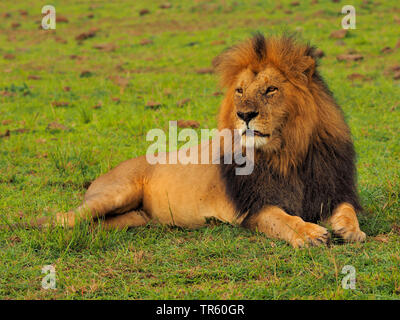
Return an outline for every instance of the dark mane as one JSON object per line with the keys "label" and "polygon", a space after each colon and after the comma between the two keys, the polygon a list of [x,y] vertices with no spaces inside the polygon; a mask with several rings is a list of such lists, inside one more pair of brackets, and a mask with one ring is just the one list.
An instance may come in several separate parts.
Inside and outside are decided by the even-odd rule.
{"label": "dark mane", "polygon": [[[309,222],[316,222],[329,217],[336,206],[344,201],[353,205],[356,210],[361,210],[356,188],[356,172],[354,163],[355,155],[352,143],[346,143],[335,149],[327,142],[311,144],[305,160],[302,165],[296,168],[288,175],[284,177],[270,167],[266,161],[255,161],[254,170],[250,175],[245,176],[235,175],[236,164],[220,164],[220,172],[226,187],[227,194],[235,206],[239,217],[248,214],[243,223],[251,216],[258,213],[265,207],[271,205],[280,207],[289,214],[299,216]],[[259,154],[255,157],[265,158],[265,155]]]}
{"label": "dark mane", "polygon": [[265,58],[266,46],[266,40],[263,34],[262,34],[258,32],[253,36],[252,43],[254,51],[260,61],[264,59]]}

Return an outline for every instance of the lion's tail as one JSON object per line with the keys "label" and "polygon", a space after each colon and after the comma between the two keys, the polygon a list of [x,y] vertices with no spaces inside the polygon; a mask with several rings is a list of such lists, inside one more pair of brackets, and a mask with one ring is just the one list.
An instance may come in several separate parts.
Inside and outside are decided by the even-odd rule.
{"label": "lion's tail", "polygon": [[42,228],[51,224],[51,217],[39,217],[26,222],[17,222],[11,223],[4,219],[2,219],[2,223],[0,226],[0,230],[4,230],[8,229],[12,231],[16,229],[31,229]]}

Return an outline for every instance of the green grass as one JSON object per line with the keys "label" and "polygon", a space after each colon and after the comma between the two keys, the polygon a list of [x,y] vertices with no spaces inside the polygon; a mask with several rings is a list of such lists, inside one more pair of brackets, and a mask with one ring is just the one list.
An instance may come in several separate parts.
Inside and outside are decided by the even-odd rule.
{"label": "green grass", "polygon": [[[400,49],[384,54],[379,51],[386,46],[395,47],[399,37],[396,15],[400,16],[397,0],[382,1],[378,4],[353,1],[357,14],[357,30],[351,30],[340,47],[329,35],[340,28],[342,3],[301,1],[300,6],[290,6],[291,1],[283,1],[281,8],[273,1],[173,1],[172,9],[159,9],[160,1],[69,1],[53,0],[57,13],[69,19],[68,23],[58,23],[56,31],[38,30],[43,1],[17,1],[3,0],[0,4],[0,13],[10,13],[11,17],[0,16],[0,136],[9,131],[9,137],[0,137],[0,218],[12,221],[69,210],[81,202],[85,189],[92,180],[124,160],[144,154],[151,142],[145,142],[146,132],[153,128],[167,129],[169,120],[197,120],[202,128],[216,128],[216,117],[222,97],[213,93],[220,91],[215,74],[196,74],[196,69],[209,67],[213,58],[225,48],[246,38],[257,29],[269,35],[284,31],[297,32],[301,38],[319,46],[326,53],[320,64],[320,70],[341,106],[351,127],[358,156],[359,191],[365,211],[360,217],[361,228],[369,235],[364,244],[335,244],[330,247],[295,250],[283,242],[224,224],[215,224],[194,231],[162,226],[147,226],[123,232],[103,232],[83,224],[72,230],[0,230],[0,299],[364,299],[398,299],[400,295],[400,247],[399,162],[400,82],[384,71],[400,62]],[[54,264],[57,274],[57,290],[41,289],[42,266]],[[341,287],[341,270],[346,264],[356,267],[356,290],[346,290]],[[338,62],[335,57],[352,49],[363,54],[364,60],[357,62]],[[95,27],[99,29],[95,36],[80,43],[75,40],[76,36]],[[118,48],[107,53],[92,46],[111,42]],[[346,76],[358,72],[369,79],[350,81]],[[148,101],[161,102],[159,109],[145,108]],[[190,102],[179,108],[176,103],[190,97]],[[139,45],[144,38],[153,40],[153,44]],[[150,14],[139,16],[139,10],[149,8]],[[17,29],[10,27],[14,22],[21,24]],[[21,15],[19,10],[26,10],[29,15]],[[53,102],[68,102],[63,107]],[[4,59],[7,54],[15,59]]]}

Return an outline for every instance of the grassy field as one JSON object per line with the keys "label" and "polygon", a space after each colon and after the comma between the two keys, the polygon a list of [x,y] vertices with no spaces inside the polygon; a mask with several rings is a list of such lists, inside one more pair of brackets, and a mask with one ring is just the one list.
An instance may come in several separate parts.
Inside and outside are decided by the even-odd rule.
{"label": "grassy field", "polygon": [[[320,63],[321,72],[344,111],[351,127],[358,156],[358,185],[365,211],[360,217],[361,228],[369,235],[365,244],[334,244],[329,247],[295,250],[285,243],[242,229],[216,223],[196,231],[163,226],[148,226],[121,232],[94,231],[84,224],[72,230],[0,230],[0,299],[398,299],[400,295],[400,151],[399,134],[400,112],[400,80],[396,80],[399,71],[400,8],[397,0],[379,1],[352,1],[357,13],[357,26],[342,39],[331,38],[329,34],[341,28],[341,8],[345,3],[303,1],[297,6],[291,1],[230,1],[173,1],[171,8],[160,8],[161,1],[52,0],[59,19],[56,30],[40,30],[42,1],[20,1],[2,0],[0,7],[0,223],[65,211],[79,205],[89,182],[124,160],[144,154],[149,143],[145,139],[147,131],[153,128],[167,129],[169,120],[197,120],[201,128],[216,128],[216,117],[222,97],[216,76],[208,72],[213,58],[225,48],[245,39],[257,30],[269,35],[286,31],[293,32],[321,48],[325,54]],[[41,289],[42,267],[50,264],[56,268],[57,286],[55,290]],[[347,264],[356,268],[356,290],[343,290],[341,270]],[[364,60],[338,62],[336,55],[357,51]]]}

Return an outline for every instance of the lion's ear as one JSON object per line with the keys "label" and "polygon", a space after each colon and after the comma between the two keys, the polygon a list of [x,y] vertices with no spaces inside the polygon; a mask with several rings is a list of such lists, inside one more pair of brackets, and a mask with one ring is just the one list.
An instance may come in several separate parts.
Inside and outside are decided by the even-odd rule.
{"label": "lion's ear", "polygon": [[222,62],[224,58],[224,52],[215,57],[212,61],[212,65],[215,70],[219,70],[218,69],[222,63]]}
{"label": "lion's ear", "polygon": [[213,59],[212,61],[212,65],[214,69],[214,72],[219,75],[222,87],[228,86],[229,82],[230,72],[228,65],[229,56],[228,55],[228,50],[225,50],[220,54]]}
{"label": "lion's ear", "polygon": [[299,63],[298,66],[297,65],[299,71],[306,76],[308,81],[311,81],[313,75],[315,70],[315,60],[310,56],[304,56]]}
{"label": "lion's ear", "polygon": [[229,87],[234,81],[235,77],[242,67],[240,57],[238,54],[240,48],[236,47],[232,47],[224,50],[224,51],[212,60],[212,65],[216,74],[220,75],[220,82],[223,87]]}

